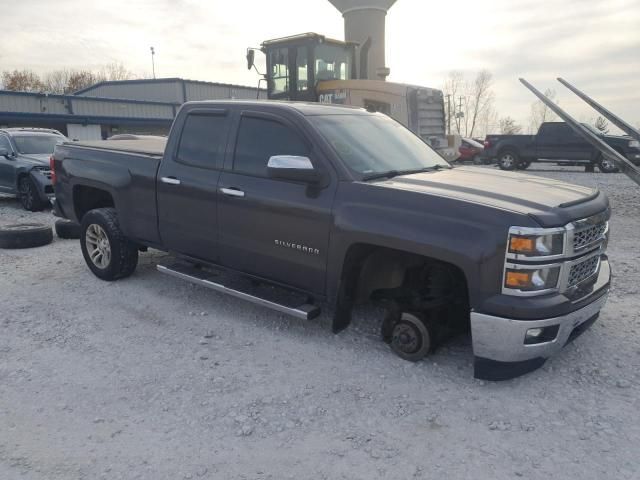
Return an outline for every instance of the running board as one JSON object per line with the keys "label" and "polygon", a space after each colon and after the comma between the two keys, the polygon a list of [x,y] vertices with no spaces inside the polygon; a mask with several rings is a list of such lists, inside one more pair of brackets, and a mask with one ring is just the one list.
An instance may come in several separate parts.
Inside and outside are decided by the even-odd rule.
{"label": "running board", "polygon": [[274,301],[270,300],[241,289],[231,288],[212,279],[217,277],[214,273],[183,263],[177,263],[169,266],[157,264],[158,271],[190,282],[220,292],[254,303],[303,320],[310,320],[316,318],[321,312],[320,308],[316,305],[308,303],[293,307]]}

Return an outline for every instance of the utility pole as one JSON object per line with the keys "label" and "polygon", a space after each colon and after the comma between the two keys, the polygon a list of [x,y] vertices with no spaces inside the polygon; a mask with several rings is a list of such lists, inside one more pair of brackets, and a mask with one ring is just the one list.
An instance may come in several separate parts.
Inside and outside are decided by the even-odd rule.
{"label": "utility pole", "polygon": [[450,135],[451,133],[451,94],[447,94],[446,96],[447,100],[447,134]]}
{"label": "utility pole", "polygon": [[156,77],[155,72],[155,64],[154,59],[155,51],[153,46],[150,47],[150,48],[152,60],[152,65],[153,79],[157,78]]}
{"label": "utility pole", "polygon": [[458,132],[458,134],[462,135],[461,128],[461,120],[464,116],[464,111],[463,113],[462,106],[463,96],[459,96],[459,106],[458,111],[456,114],[456,121]]}

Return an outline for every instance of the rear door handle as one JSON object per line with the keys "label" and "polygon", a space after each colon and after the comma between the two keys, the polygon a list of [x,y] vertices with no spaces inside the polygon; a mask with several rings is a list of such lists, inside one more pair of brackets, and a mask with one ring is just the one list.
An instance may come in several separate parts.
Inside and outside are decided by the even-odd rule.
{"label": "rear door handle", "polygon": [[178,179],[174,177],[161,177],[161,181],[164,183],[172,185],[180,185],[181,183],[182,182]]}
{"label": "rear door handle", "polygon": [[236,188],[221,188],[220,191],[224,194],[229,196],[240,197],[244,197],[246,193]]}

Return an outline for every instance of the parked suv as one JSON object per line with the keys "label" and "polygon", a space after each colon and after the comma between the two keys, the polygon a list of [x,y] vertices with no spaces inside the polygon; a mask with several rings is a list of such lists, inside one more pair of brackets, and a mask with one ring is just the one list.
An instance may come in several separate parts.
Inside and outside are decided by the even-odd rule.
{"label": "parked suv", "polygon": [[0,130],[0,193],[15,195],[19,198],[23,207],[30,211],[39,211],[47,206],[54,194],[50,176],[49,159],[56,145],[69,140],[57,130],[30,128],[6,128]]}

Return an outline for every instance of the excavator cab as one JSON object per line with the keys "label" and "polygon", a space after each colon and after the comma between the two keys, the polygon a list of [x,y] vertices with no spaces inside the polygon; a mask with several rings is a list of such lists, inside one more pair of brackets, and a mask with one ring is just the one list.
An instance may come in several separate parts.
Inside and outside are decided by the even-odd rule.
{"label": "excavator cab", "polygon": [[318,101],[317,82],[337,80],[348,80],[357,78],[355,68],[356,44],[330,39],[316,33],[306,33],[298,35],[265,41],[261,46],[261,51],[266,54],[267,75],[266,73],[268,98],[276,100]]}

